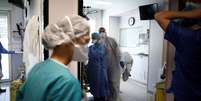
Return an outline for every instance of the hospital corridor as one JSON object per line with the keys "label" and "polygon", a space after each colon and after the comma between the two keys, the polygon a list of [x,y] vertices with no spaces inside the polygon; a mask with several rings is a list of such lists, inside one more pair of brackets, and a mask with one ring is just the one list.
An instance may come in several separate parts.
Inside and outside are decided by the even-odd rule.
{"label": "hospital corridor", "polygon": [[201,101],[201,33],[201,0],[0,0],[0,101]]}

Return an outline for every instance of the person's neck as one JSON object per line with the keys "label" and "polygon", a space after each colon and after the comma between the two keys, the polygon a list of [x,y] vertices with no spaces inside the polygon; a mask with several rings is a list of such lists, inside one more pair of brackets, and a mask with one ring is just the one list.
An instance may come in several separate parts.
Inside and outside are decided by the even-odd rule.
{"label": "person's neck", "polygon": [[63,64],[67,66],[70,62],[70,60],[66,58],[62,57],[59,57],[55,55],[52,55],[51,58],[62,63]]}
{"label": "person's neck", "polygon": [[100,44],[100,42],[96,42],[95,45],[99,46]]}

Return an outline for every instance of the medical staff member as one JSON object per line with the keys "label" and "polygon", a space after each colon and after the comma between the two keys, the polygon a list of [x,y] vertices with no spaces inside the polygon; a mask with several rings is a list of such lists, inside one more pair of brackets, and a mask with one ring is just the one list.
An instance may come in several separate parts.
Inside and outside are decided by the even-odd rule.
{"label": "medical staff member", "polygon": [[[201,22],[200,24],[201,18],[201,8],[197,9],[195,9],[191,11],[166,11],[160,12],[155,14],[155,18],[156,20],[165,32],[165,39],[172,43],[175,47],[176,49],[175,60],[176,64],[176,69],[173,75],[172,86],[175,98],[174,97],[175,101],[201,101]],[[187,22],[192,19],[193,23],[187,23],[188,27],[181,25],[179,25],[171,20],[179,18],[180,19],[181,19],[185,19]]]}
{"label": "medical staff member", "polygon": [[78,80],[74,77],[70,71],[68,66],[67,66],[71,61],[74,53],[74,49],[75,47],[79,47],[79,45],[84,45],[88,43],[90,38],[89,35],[89,26],[86,20],[79,16],[74,16],[70,17],[66,16],[65,18],[61,20],[54,24],[48,25],[45,31],[42,35],[42,40],[45,47],[49,49],[53,49],[53,52],[50,59],[35,65],[30,72],[25,82],[20,88],[17,94],[16,101],[81,101],[81,88]]}
{"label": "medical staff member", "polygon": [[106,53],[106,47],[100,41],[100,34],[95,32],[93,33],[92,34],[92,43],[94,44],[89,47],[89,52],[88,57],[89,57],[87,73],[88,81],[89,81],[90,91],[94,97],[94,101],[106,101],[106,98],[109,94],[108,80],[107,71]]}
{"label": "medical staff member", "polygon": [[118,45],[114,38],[112,38],[108,36],[107,35],[106,31],[104,27],[100,27],[99,30],[100,36],[101,34],[101,39],[102,43],[106,46],[107,52],[107,60],[108,72],[107,70],[108,75],[109,87],[110,95],[108,97],[109,101],[118,101],[122,100],[120,98],[120,82],[121,72],[120,61],[121,53]]}

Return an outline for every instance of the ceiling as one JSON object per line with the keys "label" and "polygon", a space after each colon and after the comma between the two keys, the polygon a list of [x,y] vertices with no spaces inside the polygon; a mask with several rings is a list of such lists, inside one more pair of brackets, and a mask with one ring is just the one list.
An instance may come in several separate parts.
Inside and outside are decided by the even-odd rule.
{"label": "ceiling", "polygon": [[139,5],[143,5],[152,2],[149,0],[83,0],[84,4],[84,6],[90,6],[91,8],[100,9],[104,10],[112,8],[115,8],[119,9],[117,8],[122,7],[127,8],[128,6],[132,7],[131,6],[134,8],[138,8]]}
{"label": "ceiling", "polygon": [[108,9],[113,5],[115,5],[120,2],[125,1],[123,0],[83,0],[84,2],[84,6],[89,6],[93,8],[100,9],[104,9],[102,10],[107,9]]}

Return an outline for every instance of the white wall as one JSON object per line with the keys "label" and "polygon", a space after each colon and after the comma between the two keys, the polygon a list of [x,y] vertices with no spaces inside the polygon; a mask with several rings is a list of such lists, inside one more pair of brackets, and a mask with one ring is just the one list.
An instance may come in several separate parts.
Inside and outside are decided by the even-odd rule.
{"label": "white wall", "polygon": [[[155,21],[151,21],[150,25],[150,39],[149,58],[148,79],[147,83],[148,87],[148,92],[153,93],[155,86],[155,84],[161,79],[159,79],[161,71],[160,72],[162,65],[162,58],[163,40],[163,32],[156,22]],[[139,5],[144,5],[152,3],[159,3],[159,5],[160,9],[164,9],[168,5],[166,1],[168,0],[125,0],[124,3],[114,4],[116,5],[110,5],[113,7],[110,7],[111,9],[104,11],[103,18],[103,26],[106,27],[107,30],[109,30],[108,32],[110,32],[109,24],[109,17],[112,16],[117,16],[122,13],[125,12],[129,11],[133,9],[137,9]],[[112,35],[109,36],[116,36],[116,34]]]}
{"label": "white wall", "polygon": [[78,14],[78,0],[49,0],[49,21],[50,25],[52,23],[54,23],[60,19],[67,15],[67,16],[70,15],[74,14]]}
{"label": "white wall", "polygon": [[[110,17],[110,21],[109,19],[110,23],[109,21],[110,26],[109,24],[110,28],[110,32],[109,33],[111,36],[112,37],[116,39],[117,43],[119,43],[120,27],[120,17]],[[113,35],[115,36],[112,36]]]}
{"label": "white wall", "polygon": [[[148,91],[149,93],[153,93],[155,86],[155,85],[159,80],[160,82],[160,76],[162,71],[161,70],[163,63],[163,48],[164,32],[161,28],[157,23],[155,20],[152,20],[150,24],[150,43],[149,54],[150,52],[149,58],[149,62],[148,79]],[[162,10],[167,9],[168,4],[167,0],[152,0],[153,2],[157,2],[159,5],[159,9]]]}
{"label": "white wall", "polygon": [[[78,14],[78,0],[49,0],[49,21],[50,25],[52,23],[54,23],[65,16],[69,16],[73,14]],[[71,64],[69,66],[72,73],[77,77],[77,62],[71,62]]]}
{"label": "white wall", "polygon": [[105,26],[108,31],[109,29],[109,17],[112,16],[116,16],[122,13],[135,9],[137,9],[139,5],[143,5],[151,2],[148,0],[125,0],[122,2],[121,0],[117,0],[119,1],[116,1],[115,5],[111,5],[110,8],[104,11],[103,20],[103,22],[104,28]]}
{"label": "white wall", "polygon": [[150,30],[150,43],[149,54],[150,52],[149,58],[149,62],[148,79],[148,92],[153,93],[156,83],[160,81],[160,76],[162,72],[161,70],[162,66],[163,46],[163,32],[161,28],[159,26],[156,21],[152,20],[154,21],[151,21]]}
{"label": "white wall", "polygon": [[[97,10],[98,11],[97,13],[89,14],[87,15],[89,18],[95,20],[95,26],[93,26],[94,27],[94,30],[95,32],[98,32],[98,30],[100,27],[102,27],[102,23],[103,21],[102,21],[102,14],[103,14],[103,11],[102,10]],[[95,9],[96,10],[96,9]],[[91,31],[92,31],[92,30]]]}

